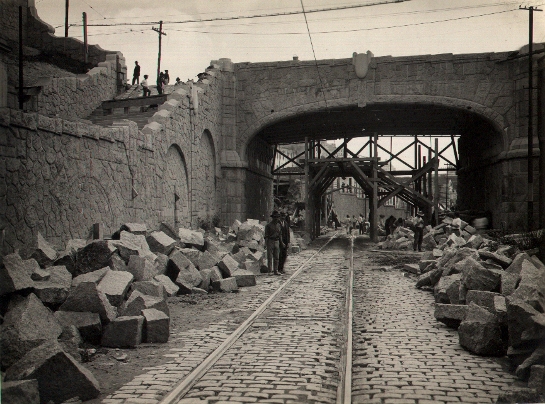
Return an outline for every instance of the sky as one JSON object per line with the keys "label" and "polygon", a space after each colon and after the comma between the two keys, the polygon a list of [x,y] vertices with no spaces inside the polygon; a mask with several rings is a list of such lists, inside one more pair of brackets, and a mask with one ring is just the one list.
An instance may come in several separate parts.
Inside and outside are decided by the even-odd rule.
{"label": "sky", "polygon": [[[516,50],[528,43],[528,11],[519,10],[519,5],[545,8],[545,0],[519,1],[495,0],[409,0],[401,2],[393,0],[166,0],[159,1],[138,0],[69,0],[69,34],[82,40],[82,12],[87,12],[89,43],[100,45],[103,49],[121,51],[125,57],[130,76],[136,59],[142,67],[142,74],[149,74],[151,80],[155,81],[158,55],[158,33],[151,29],[159,27],[158,21],[163,20],[163,26],[161,70],[168,69],[172,80],[179,76],[182,81],[194,78],[208,67],[212,59],[229,58],[234,62],[257,62],[291,60],[295,54],[301,60],[340,58],[350,58],[354,52],[363,53],[369,50],[376,56],[398,56],[445,53],[473,53]],[[38,15],[46,22],[55,27],[57,36],[64,36],[65,0],[35,0]],[[545,12],[534,12],[534,42],[545,42]],[[189,23],[185,21],[285,13],[300,12],[296,14]],[[316,12],[310,12],[318,9],[347,7],[362,6],[354,8]],[[113,26],[93,26],[93,24],[108,24]],[[301,7],[306,11],[307,24]],[[148,25],[121,25],[141,23]]]}
{"label": "sky", "polygon": [[[135,59],[141,66],[141,75],[149,74],[151,82],[155,82],[158,54],[158,33],[151,28],[159,28],[158,20],[163,22],[161,70],[168,69],[172,83],[177,76],[183,81],[194,79],[209,66],[212,59],[229,58],[234,62],[261,62],[291,60],[295,55],[301,60],[350,58],[354,52],[363,53],[369,50],[376,56],[403,56],[448,53],[456,54],[510,51],[517,50],[528,43],[528,11],[519,10],[519,6],[545,8],[545,0],[518,1],[498,0],[238,0],[69,0],[69,36],[82,39],[82,13],[87,12],[89,44],[98,44],[104,49],[123,52],[126,62],[130,81]],[[57,36],[64,36],[65,0],[35,0],[39,17],[56,28]],[[534,42],[545,42],[545,12],[534,12]],[[399,150],[412,140],[395,139],[393,150]],[[406,158],[412,162],[413,151],[408,151]],[[441,149],[450,139],[440,139]],[[380,141],[389,149],[389,138]],[[317,12],[312,11],[330,8],[342,9]],[[263,14],[281,14],[276,16],[256,17]],[[225,19],[220,21],[201,21],[220,18]],[[109,26],[94,26],[102,23]]]}

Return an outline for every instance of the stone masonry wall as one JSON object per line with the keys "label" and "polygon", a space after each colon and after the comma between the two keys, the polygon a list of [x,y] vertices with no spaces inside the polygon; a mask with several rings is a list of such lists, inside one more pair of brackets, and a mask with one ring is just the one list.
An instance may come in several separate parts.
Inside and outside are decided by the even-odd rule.
{"label": "stone masonry wall", "polygon": [[134,221],[143,222],[150,228],[157,228],[161,222],[186,226],[196,226],[199,220],[221,213],[217,195],[223,192],[223,173],[219,166],[218,145],[221,128],[216,118],[220,114],[222,94],[222,73],[217,69],[209,69],[210,79],[180,86],[150,119],[150,123],[139,132],[136,123],[126,120],[116,121],[112,127],[105,127],[6,108],[0,109],[0,228],[4,229],[4,253],[32,245],[38,232],[61,248],[69,238],[88,238],[93,223],[102,223],[106,236],[118,229],[122,223]]}

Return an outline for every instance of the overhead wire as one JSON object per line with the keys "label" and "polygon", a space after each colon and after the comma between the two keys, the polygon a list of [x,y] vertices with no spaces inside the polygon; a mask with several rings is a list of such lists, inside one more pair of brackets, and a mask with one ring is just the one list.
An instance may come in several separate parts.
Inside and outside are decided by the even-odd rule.
{"label": "overhead wire", "polygon": [[310,31],[306,14],[303,2],[303,0],[300,0],[301,6],[303,13],[308,34],[312,50],[316,68],[318,76],[320,83],[321,90],[324,100],[325,106],[327,109],[327,100],[325,96],[325,90],[322,79],[319,69],[317,60],[313,43],[312,38]]}

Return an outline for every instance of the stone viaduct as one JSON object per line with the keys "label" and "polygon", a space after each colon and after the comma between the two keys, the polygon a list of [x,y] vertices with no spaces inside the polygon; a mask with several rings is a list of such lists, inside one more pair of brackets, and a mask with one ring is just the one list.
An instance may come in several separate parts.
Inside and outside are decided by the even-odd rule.
{"label": "stone viaduct", "polygon": [[[357,57],[313,62],[295,60],[267,63],[233,63],[228,59],[214,60],[197,82],[186,82],[176,88],[143,128],[120,115],[111,127],[93,125],[87,118],[103,102],[114,98],[125,80],[126,68],[122,54],[94,48],[91,68],[75,74],[60,69],[36,83],[23,111],[17,108],[17,75],[12,62],[17,59],[18,46],[14,38],[15,2],[24,3],[26,28],[25,76],[44,68],[44,62],[26,55],[82,55],[83,44],[75,39],[54,37],[54,30],[37,17],[32,0],[2,1],[1,24],[12,28],[0,36],[0,176],[0,226],[3,232],[3,253],[32,244],[38,231],[61,248],[69,238],[88,238],[93,223],[103,223],[107,235],[126,222],[146,222],[151,229],[163,222],[171,225],[194,226],[217,217],[223,225],[247,218],[266,220],[272,208],[272,145],[277,143],[358,136],[364,131],[389,136],[412,134],[422,136],[459,135],[459,201],[462,209],[490,210],[495,224],[503,222],[508,229],[524,229],[526,220],[528,61],[525,51],[460,55],[453,54],[371,58],[365,75],[355,69]],[[537,71],[534,118],[535,137],[533,154],[535,161],[534,200],[542,199],[545,186],[539,187],[538,141],[545,147],[543,99],[543,53],[534,56]]]}

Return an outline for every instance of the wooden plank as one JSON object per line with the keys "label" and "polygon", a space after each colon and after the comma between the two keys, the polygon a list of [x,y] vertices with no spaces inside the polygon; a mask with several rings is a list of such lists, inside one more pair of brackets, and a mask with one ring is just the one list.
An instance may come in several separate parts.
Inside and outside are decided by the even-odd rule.
{"label": "wooden plank", "polygon": [[[373,184],[370,180],[369,182],[369,178],[360,168],[354,161],[351,161],[351,164],[354,168],[359,176],[360,176],[367,186],[367,188],[365,189],[372,191],[373,187]],[[364,187],[362,186],[362,188],[366,188]]]}

